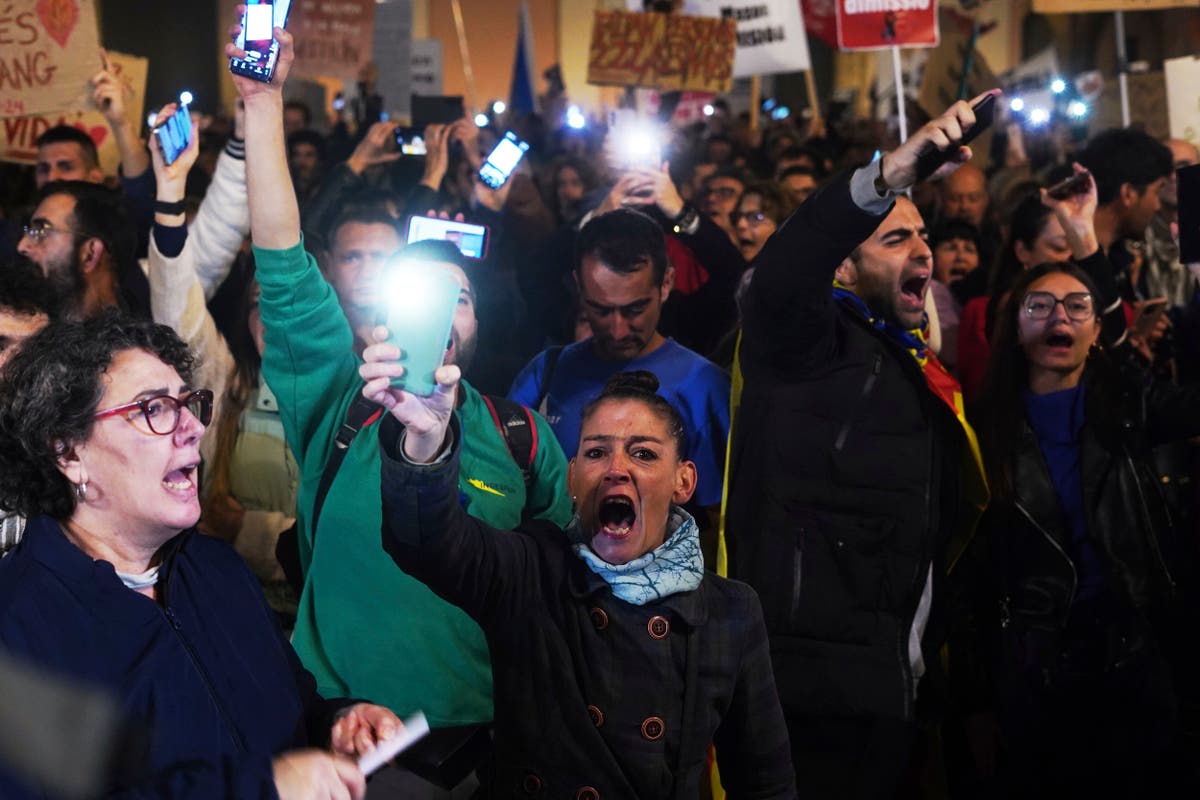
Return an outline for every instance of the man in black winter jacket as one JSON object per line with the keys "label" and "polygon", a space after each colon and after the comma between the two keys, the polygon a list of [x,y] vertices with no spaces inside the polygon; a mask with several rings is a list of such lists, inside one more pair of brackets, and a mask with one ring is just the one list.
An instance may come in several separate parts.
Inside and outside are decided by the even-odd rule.
{"label": "man in black winter jacket", "polygon": [[960,101],[883,159],[834,180],[804,203],[763,247],[746,299],[740,361],[745,384],[732,436],[726,529],[732,576],[749,582],[760,594],[769,631],[777,685],[787,719],[801,796],[891,797],[908,767],[915,730],[915,705],[921,678],[934,665],[941,638],[938,621],[945,577],[987,499],[973,434],[964,421],[960,388],[923,343],[924,298],[932,267],[924,223],[914,205],[900,194],[916,181],[918,154],[934,148],[952,153],[944,175],[971,155],[957,143],[974,118],[970,105]]}

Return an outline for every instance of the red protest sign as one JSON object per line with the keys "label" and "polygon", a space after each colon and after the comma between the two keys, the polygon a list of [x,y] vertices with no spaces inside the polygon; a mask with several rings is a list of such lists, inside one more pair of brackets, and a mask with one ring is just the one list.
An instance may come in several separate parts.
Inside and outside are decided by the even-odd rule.
{"label": "red protest sign", "polygon": [[840,50],[868,50],[889,48],[895,46],[912,48],[937,46],[939,40],[937,6],[936,0],[837,0],[837,21],[838,45]]}

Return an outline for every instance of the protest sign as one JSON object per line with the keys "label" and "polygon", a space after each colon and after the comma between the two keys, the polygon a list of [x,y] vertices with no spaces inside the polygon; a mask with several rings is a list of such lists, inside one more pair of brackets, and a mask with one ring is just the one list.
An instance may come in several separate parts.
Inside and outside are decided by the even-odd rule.
{"label": "protest sign", "polygon": [[833,49],[837,49],[836,10],[837,0],[802,0],[801,5],[804,24],[808,34],[817,38]]}
{"label": "protest sign", "polygon": [[620,11],[596,11],[589,54],[588,82],[592,84],[647,87],[663,90],[692,90],[724,93],[731,88],[736,41],[736,23],[732,20],[657,13],[632,13]]}
{"label": "protest sign", "polygon": [[312,77],[323,76],[354,80],[363,66],[371,60],[376,0],[308,0],[294,4],[288,26],[295,39],[296,58],[292,74]]}
{"label": "protest sign", "polygon": [[936,47],[939,41],[938,10],[936,0],[838,0],[836,9],[839,50],[860,50],[883,49],[896,46],[905,48]]}
{"label": "protest sign", "polygon": [[[102,168],[109,175],[115,175],[121,158],[107,122],[101,112],[91,107],[90,101],[82,101],[74,110],[0,119],[0,161],[28,164],[36,164],[36,139],[49,128],[61,124],[73,126],[87,133],[97,145]],[[127,88],[126,104],[127,116],[139,129],[144,116],[145,89],[148,66],[148,59],[109,51],[108,58],[119,79]]]}
{"label": "protest sign", "polygon": [[411,44],[410,67],[411,93],[415,95],[428,96],[442,95],[443,69],[441,41],[434,39],[414,39]]}
{"label": "protest sign", "polygon": [[733,68],[734,78],[809,70],[811,66],[804,21],[798,0],[686,0],[683,9],[684,14],[732,19],[737,23],[737,47]]}
{"label": "protest sign", "polygon": [[1188,141],[1194,144],[1200,144],[1200,59],[1193,56],[1164,60],[1169,127],[1171,137]]}
{"label": "protest sign", "polygon": [[1087,12],[1132,11],[1140,11],[1178,7],[1200,7],[1200,0],[1033,0],[1033,12],[1041,14]]}
{"label": "protest sign", "polygon": [[89,97],[88,79],[101,68],[98,33],[95,10],[92,0],[8,0],[0,4],[0,117],[47,114],[65,110],[83,108]]}

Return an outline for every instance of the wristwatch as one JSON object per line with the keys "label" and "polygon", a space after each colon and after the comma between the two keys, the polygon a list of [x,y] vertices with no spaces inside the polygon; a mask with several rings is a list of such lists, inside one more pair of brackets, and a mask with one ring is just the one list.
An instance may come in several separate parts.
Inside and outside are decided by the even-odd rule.
{"label": "wristwatch", "polygon": [[680,213],[671,223],[671,231],[676,234],[685,233],[692,233],[695,226],[699,218],[699,212],[693,207],[689,205],[684,205],[683,209]]}
{"label": "wristwatch", "polygon": [[883,155],[878,160],[879,169],[878,174],[874,179],[873,186],[877,194],[881,197],[889,197],[890,189],[885,180],[883,174]]}

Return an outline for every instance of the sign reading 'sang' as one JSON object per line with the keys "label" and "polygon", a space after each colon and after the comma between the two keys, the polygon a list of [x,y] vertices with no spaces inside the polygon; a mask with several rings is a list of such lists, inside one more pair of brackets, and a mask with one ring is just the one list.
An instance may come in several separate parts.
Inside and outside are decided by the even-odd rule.
{"label": "sign reading 'sang'", "polygon": [[936,0],[838,0],[836,8],[838,44],[840,50],[868,50],[894,47],[935,47],[939,41],[937,4]]}

